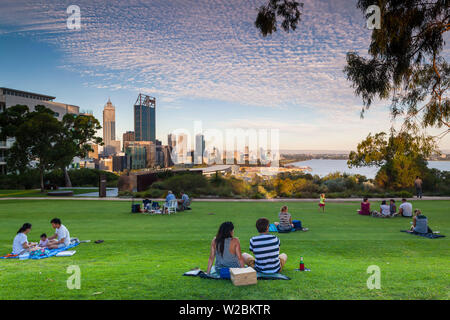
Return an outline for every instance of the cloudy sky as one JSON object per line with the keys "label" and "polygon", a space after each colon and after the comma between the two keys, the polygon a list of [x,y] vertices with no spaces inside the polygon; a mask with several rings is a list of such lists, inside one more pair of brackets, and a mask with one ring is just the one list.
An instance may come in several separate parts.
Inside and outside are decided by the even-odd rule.
{"label": "cloudy sky", "polygon": [[[0,86],[57,96],[56,101],[77,105],[84,110],[92,110],[101,121],[103,107],[109,97],[116,107],[117,132],[120,138],[123,132],[134,129],[132,107],[140,91],[157,98],[157,138],[166,143],[168,133],[181,127],[193,131],[194,121],[202,121],[204,129],[225,130],[229,128],[280,129],[280,149],[309,149],[350,150],[369,133],[387,130],[391,124],[387,103],[377,103],[366,115],[365,119],[360,119],[361,100],[355,96],[342,71],[345,64],[345,54],[349,51],[367,52],[371,34],[354,0],[305,0],[301,25],[295,33],[280,32],[264,39],[253,26],[258,7],[267,0],[138,0],[122,1],[100,0],[0,0]],[[69,30],[66,24],[68,16],[66,10],[69,5],[78,5],[81,10],[81,30]],[[450,136],[440,142],[442,149],[450,149]],[[429,131],[433,134],[441,131]]]}

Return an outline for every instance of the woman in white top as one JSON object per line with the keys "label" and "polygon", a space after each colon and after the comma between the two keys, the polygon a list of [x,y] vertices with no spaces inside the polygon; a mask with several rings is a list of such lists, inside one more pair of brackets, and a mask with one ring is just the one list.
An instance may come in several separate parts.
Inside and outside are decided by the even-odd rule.
{"label": "woman in white top", "polygon": [[381,205],[380,206],[380,212],[374,211],[372,212],[372,216],[375,217],[391,217],[390,212],[390,205],[387,205],[386,200],[383,200]]}
{"label": "woman in white top", "polygon": [[25,252],[30,251],[32,248],[36,247],[36,243],[29,243],[27,237],[27,235],[31,230],[32,225],[29,223],[25,223],[18,231],[16,236],[15,237],[13,242],[12,253],[14,255],[19,255]]}

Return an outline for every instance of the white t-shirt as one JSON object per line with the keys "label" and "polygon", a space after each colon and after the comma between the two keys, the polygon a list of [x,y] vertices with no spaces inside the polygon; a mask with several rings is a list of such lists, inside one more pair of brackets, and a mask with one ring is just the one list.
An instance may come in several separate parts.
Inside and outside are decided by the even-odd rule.
{"label": "white t-shirt", "polygon": [[14,255],[20,254],[24,250],[23,245],[24,243],[28,243],[27,237],[26,234],[22,233],[18,233],[15,237],[13,242],[12,253]]}
{"label": "white t-shirt", "polygon": [[61,224],[59,228],[56,229],[56,232],[58,241],[64,238],[64,245],[66,246],[70,245],[70,234],[68,230],[65,226]]}
{"label": "white t-shirt", "polygon": [[402,211],[403,216],[412,216],[412,204],[408,202],[404,202],[398,207],[401,208],[403,212]]}
{"label": "white t-shirt", "polygon": [[380,206],[381,212],[384,215],[390,215],[390,206],[386,204],[387,205],[382,205]]}

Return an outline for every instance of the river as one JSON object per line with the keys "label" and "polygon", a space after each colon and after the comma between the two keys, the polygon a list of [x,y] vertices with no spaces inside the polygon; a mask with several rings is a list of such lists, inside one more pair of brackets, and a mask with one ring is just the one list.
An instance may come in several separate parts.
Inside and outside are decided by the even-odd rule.
{"label": "river", "polygon": [[[374,167],[348,168],[347,164],[347,160],[312,159],[312,160],[290,163],[290,165],[301,167],[306,166],[310,167],[312,170],[311,174],[315,175],[316,174],[323,177],[330,173],[339,172],[344,172],[350,174],[360,174],[365,176],[368,178],[374,178],[379,168]],[[445,171],[450,171],[450,161],[428,161],[428,168],[434,168]]]}

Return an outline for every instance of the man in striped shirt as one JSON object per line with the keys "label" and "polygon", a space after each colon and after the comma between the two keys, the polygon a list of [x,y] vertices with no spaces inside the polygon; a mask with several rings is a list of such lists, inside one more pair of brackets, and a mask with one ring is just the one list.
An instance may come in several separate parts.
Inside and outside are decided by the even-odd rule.
{"label": "man in striped shirt", "polygon": [[281,271],[287,260],[287,255],[283,253],[280,256],[280,241],[276,236],[269,234],[269,220],[265,218],[259,218],[256,223],[256,227],[260,235],[251,238],[249,250],[253,252],[255,257],[251,256],[250,254],[244,253],[242,255],[247,265],[252,267],[257,271],[263,273],[277,273]]}

